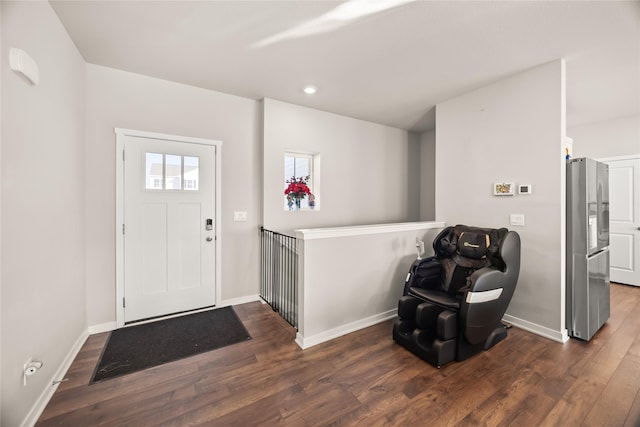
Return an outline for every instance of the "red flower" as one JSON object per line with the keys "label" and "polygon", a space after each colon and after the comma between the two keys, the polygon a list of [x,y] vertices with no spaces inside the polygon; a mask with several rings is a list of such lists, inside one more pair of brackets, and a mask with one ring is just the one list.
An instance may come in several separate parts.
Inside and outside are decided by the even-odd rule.
{"label": "red flower", "polygon": [[284,192],[285,195],[301,199],[311,194],[311,191],[307,184],[309,176],[305,177],[293,177],[285,182],[289,184]]}

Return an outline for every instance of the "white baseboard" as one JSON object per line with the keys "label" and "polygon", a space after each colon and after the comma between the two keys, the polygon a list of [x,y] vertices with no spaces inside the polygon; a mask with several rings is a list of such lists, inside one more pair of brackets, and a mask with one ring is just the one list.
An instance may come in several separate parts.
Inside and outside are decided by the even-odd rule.
{"label": "white baseboard", "polygon": [[103,324],[93,325],[88,327],[88,335],[92,335],[105,332],[109,332],[114,330],[117,329],[117,325],[115,321],[111,321],[113,322],[101,323]]}
{"label": "white baseboard", "polygon": [[566,330],[562,331],[557,331],[522,319],[506,314],[503,316],[503,320],[515,326],[533,333],[558,342],[563,343],[567,342],[569,339],[568,334]]}
{"label": "white baseboard", "polygon": [[304,350],[316,345],[365,328],[396,317],[397,313],[397,309],[394,309],[346,324],[314,335],[309,337],[305,337],[299,332],[297,333],[295,341],[298,346]]}
{"label": "white baseboard", "polygon": [[257,301],[261,301],[260,295],[256,294],[255,295],[251,295],[240,297],[223,300],[218,304],[216,304],[216,307],[221,307],[244,304]]}
{"label": "white baseboard", "polygon": [[[309,337],[305,337],[298,331],[295,341],[300,348],[305,349],[350,333],[396,317],[397,313],[397,308],[389,311],[365,318]],[[557,331],[525,320],[506,314],[505,313],[503,320],[517,327],[560,343],[566,343],[569,339],[567,331]]]}
{"label": "white baseboard", "polygon": [[48,383],[50,385],[45,388],[40,395],[21,424],[21,427],[30,427],[34,426],[43,412],[57,388],[59,384],[55,382],[63,379],[69,368],[85,342],[89,335],[87,331],[83,331],[74,344],[61,364]]}

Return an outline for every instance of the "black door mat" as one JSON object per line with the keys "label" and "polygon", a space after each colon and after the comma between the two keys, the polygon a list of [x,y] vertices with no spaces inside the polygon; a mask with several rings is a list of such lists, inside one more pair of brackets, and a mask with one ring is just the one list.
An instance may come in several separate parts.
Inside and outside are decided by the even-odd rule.
{"label": "black door mat", "polygon": [[91,381],[93,383],[117,377],[163,364],[251,339],[249,334],[231,306],[145,324],[118,329],[111,332]]}

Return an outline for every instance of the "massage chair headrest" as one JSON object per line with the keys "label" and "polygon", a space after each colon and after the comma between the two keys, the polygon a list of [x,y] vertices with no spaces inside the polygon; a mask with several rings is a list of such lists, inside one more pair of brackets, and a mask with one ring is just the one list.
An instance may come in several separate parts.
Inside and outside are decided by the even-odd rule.
{"label": "massage chair headrest", "polygon": [[505,228],[496,229],[473,227],[462,225],[446,227],[434,240],[433,245],[436,257],[441,258],[448,258],[455,254],[467,258],[474,260],[488,259],[490,264],[502,269],[504,263],[500,257],[500,247],[504,238],[509,230]]}

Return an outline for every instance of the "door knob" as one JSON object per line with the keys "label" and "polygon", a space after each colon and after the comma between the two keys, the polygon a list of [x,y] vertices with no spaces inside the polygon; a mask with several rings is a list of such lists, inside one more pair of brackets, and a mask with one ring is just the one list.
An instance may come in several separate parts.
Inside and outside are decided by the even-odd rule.
{"label": "door knob", "polygon": [[207,236],[206,239],[207,242],[210,242],[214,239],[210,236]]}

